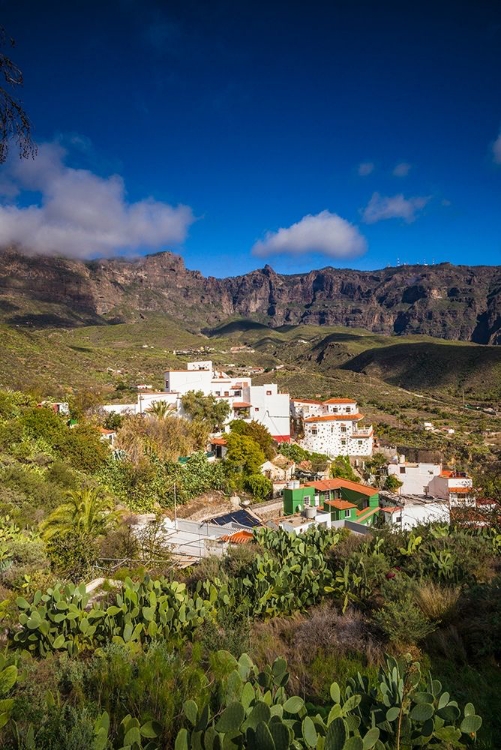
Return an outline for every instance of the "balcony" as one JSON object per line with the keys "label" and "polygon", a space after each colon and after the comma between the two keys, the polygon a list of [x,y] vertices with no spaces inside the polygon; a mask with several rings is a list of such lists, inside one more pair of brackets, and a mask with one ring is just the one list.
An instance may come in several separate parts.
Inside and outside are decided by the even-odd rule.
{"label": "balcony", "polygon": [[351,433],[351,437],[355,439],[360,438],[368,438],[372,436],[373,435],[373,431],[372,424],[371,426],[364,428],[359,428],[355,430]]}

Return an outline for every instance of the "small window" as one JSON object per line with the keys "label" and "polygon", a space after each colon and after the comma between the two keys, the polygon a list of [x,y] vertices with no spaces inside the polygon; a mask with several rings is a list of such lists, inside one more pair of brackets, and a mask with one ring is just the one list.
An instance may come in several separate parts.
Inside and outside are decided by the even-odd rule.
{"label": "small window", "polygon": [[315,427],[314,426],[311,430],[311,434],[316,436],[317,434],[317,428]]}
{"label": "small window", "polygon": [[363,442],[362,440],[358,440],[358,446],[362,446]]}
{"label": "small window", "polygon": [[273,391],[270,390],[266,391],[266,395],[269,396],[273,395],[272,394],[272,392]]}
{"label": "small window", "polygon": [[304,506],[306,507],[310,507],[310,498],[309,496],[305,496],[304,499]]}
{"label": "small window", "polygon": [[259,407],[255,407],[254,410],[255,412],[259,412]]}
{"label": "small window", "polygon": [[216,397],[220,397],[221,393],[220,391],[215,391],[215,395]]}
{"label": "small window", "polygon": [[406,472],[406,467],[402,466],[400,466],[399,469],[400,470],[400,474],[405,474]]}
{"label": "small window", "polygon": [[333,407],[332,409],[332,413],[337,414],[338,412],[338,407]]}
{"label": "small window", "polygon": [[341,431],[342,433],[346,433],[347,430],[346,425],[342,424],[341,427]]}
{"label": "small window", "polygon": [[229,395],[229,391],[225,391],[224,394],[225,397],[229,397],[230,393]]}
{"label": "small window", "polygon": [[351,407],[346,407],[346,412],[347,414],[351,413]]}
{"label": "small window", "polygon": [[351,516],[351,509],[347,509],[345,512],[345,518]]}
{"label": "small window", "polygon": [[341,445],[344,446],[346,445],[346,439],[341,439]]}

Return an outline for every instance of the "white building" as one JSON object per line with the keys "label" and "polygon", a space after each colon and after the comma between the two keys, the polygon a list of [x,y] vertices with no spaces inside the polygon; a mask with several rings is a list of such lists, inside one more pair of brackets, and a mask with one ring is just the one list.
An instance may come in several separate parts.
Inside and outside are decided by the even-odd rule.
{"label": "white building", "polygon": [[475,496],[472,479],[464,472],[444,470],[437,476],[433,477],[428,486],[428,494],[433,497],[439,498],[448,501],[451,506],[458,505],[475,505]]}
{"label": "white building", "polygon": [[339,398],[333,398],[323,402],[306,399],[292,399],[291,404],[291,414],[296,424],[296,431],[304,431],[304,437],[298,441],[302,447],[309,451],[325,454],[332,458],[339,456],[371,456],[373,449],[373,431],[372,426],[361,426],[360,424],[364,417],[358,410],[357,402],[353,399]]}
{"label": "white building", "polygon": [[410,462],[405,461],[405,457],[401,456],[387,466],[388,476],[395,476],[402,484],[398,491],[402,495],[406,494],[413,495],[428,495],[428,485],[434,477],[440,475],[442,470],[442,464]]}
{"label": "white building", "polygon": [[432,523],[450,523],[450,510],[447,502],[414,497],[398,499],[399,505],[391,504],[385,505],[381,508],[381,512],[384,516],[385,523],[396,528],[406,529],[410,529],[420,525]]}
{"label": "white building", "polygon": [[169,370],[164,373],[165,390],[160,392],[141,391],[138,396],[137,404],[126,404],[106,405],[103,410],[110,412],[140,414],[147,412],[154,402],[166,402],[174,415],[183,416],[181,400],[184,395],[190,391],[201,391],[206,396],[210,395],[228,402],[230,406],[230,412],[227,423],[240,418],[246,421],[255,420],[267,428],[276,441],[286,442],[290,440],[289,394],[279,392],[277,384],[267,384],[260,386],[253,386],[250,377],[229,377],[226,373],[214,370],[212,361],[187,362],[187,370]]}

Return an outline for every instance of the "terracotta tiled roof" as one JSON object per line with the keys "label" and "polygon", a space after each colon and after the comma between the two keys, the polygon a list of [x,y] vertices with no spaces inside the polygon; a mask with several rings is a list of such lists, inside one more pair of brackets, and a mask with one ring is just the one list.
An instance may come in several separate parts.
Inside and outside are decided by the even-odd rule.
{"label": "terracotta tiled roof", "polygon": [[237,409],[240,408],[249,408],[253,405],[251,403],[245,402],[234,402],[232,407]]}
{"label": "terracotta tiled roof", "polygon": [[218,445],[223,446],[227,445],[227,443],[226,439],[220,437],[216,437],[211,439],[210,442],[211,445]]}
{"label": "terracotta tiled roof", "polygon": [[305,423],[313,422],[344,421],[358,421],[364,418],[364,415],[359,413],[355,414],[345,414],[329,415],[315,416],[309,417],[304,420]]}
{"label": "terracotta tiled roof", "polygon": [[449,487],[449,492],[451,492],[461,494],[466,494],[474,492],[472,487]]}
{"label": "terracotta tiled roof", "polygon": [[329,505],[334,508],[338,510],[346,510],[351,508],[358,507],[356,505],[347,501],[341,500],[328,500],[323,504]]}
{"label": "terracotta tiled roof", "polygon": [[357,520],[358,519],[364,518],[372,515],[378,512],[379,508],[374,507],[374,508],[369,507],[364,509],[356,511]]}
{"label": "terracotta tiled roof", "polygon": [[383,511],[386,513],[396,513],[401,511],[403,509],[400,507],[397,506],[393,507],[386,507],[382,508],[382,512]]}
{"label": "terracotta tiled roof", "polygon": [[304,483],[306,487],[313,487],[320,491],[326,491],[344,488],[369,496],[374,495],[378,493],[378,489],[364,485],[348,480],[337,478],[334,479],[322,480]]}
{"label": "terracotta tiled roof", "polygon": [[450,478],[453,474],[453,472],[449,470],[443,470],[440,475],[440,476]]}
{"label": "terracotta tiled roof", "polygon": [[253,533],[242,530],[233,534],[220,537],[220,541],[227,542],[234,544],[246,544],[252,541],[253,537]]}

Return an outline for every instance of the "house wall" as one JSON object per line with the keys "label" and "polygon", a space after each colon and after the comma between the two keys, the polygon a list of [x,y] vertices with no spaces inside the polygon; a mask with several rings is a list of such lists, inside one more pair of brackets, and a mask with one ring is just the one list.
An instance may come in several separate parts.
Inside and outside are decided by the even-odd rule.
{"label": "house wall", "polygon": [[295,489],[283,489],[283,501],[284,513],[287,515],[291,515],[295,513],[299,510],[303,510],[305,506],[305,497],[310,498],[310,506],[315,505],[315,492],[313,487],[302,487]]}
{"label": "house wall", "polygon": [[372,496],[357,492],[354,490],[343,487],[341,489],[341,495],[342,499],[352,502],[360,509],[367,507],[379,507],[379,495],[376,491]]}
{"label": "house wall", "polygon": [[426,463],[411,464],[407,463],[401,463],[397,464],[388,464],[388,474],[396,476],[397,479],[403,483],[399,491],[402,494],[407,494],[426,495],[429,484],[435,476],[440,475],[442,468],[440,464]]}
{"label": "house wall", "polygon": [[311,452],[317,452],[325,454],[332,458],[340,455],[345,456],[372,456],[373,444],[373,436],[357,437],[358,423],[347,416],[346,420],[335,420],[304,423],[304,438],[299,442],[302,447]]}
{"label": "house wall", "polygon": [[164,374],[166,392],[177,392],[181,395],[185,394],[189,391],[201,391],[206,395],[211,394],[211,383],[213,378],[213,374],[211,370],[185,370],[181,371],[166,371]]}
{"label": "house wall", "polygon": [[273,437],[281,437],[288,440],[290,437],[290,411],[289,404],[290,402],[288,394],[279,393],[277,384],[265,384],[261,386],[250,386],[243,389],[243,402],[251,402],[250,414],[250,418],[258,422],[267,428]]}

